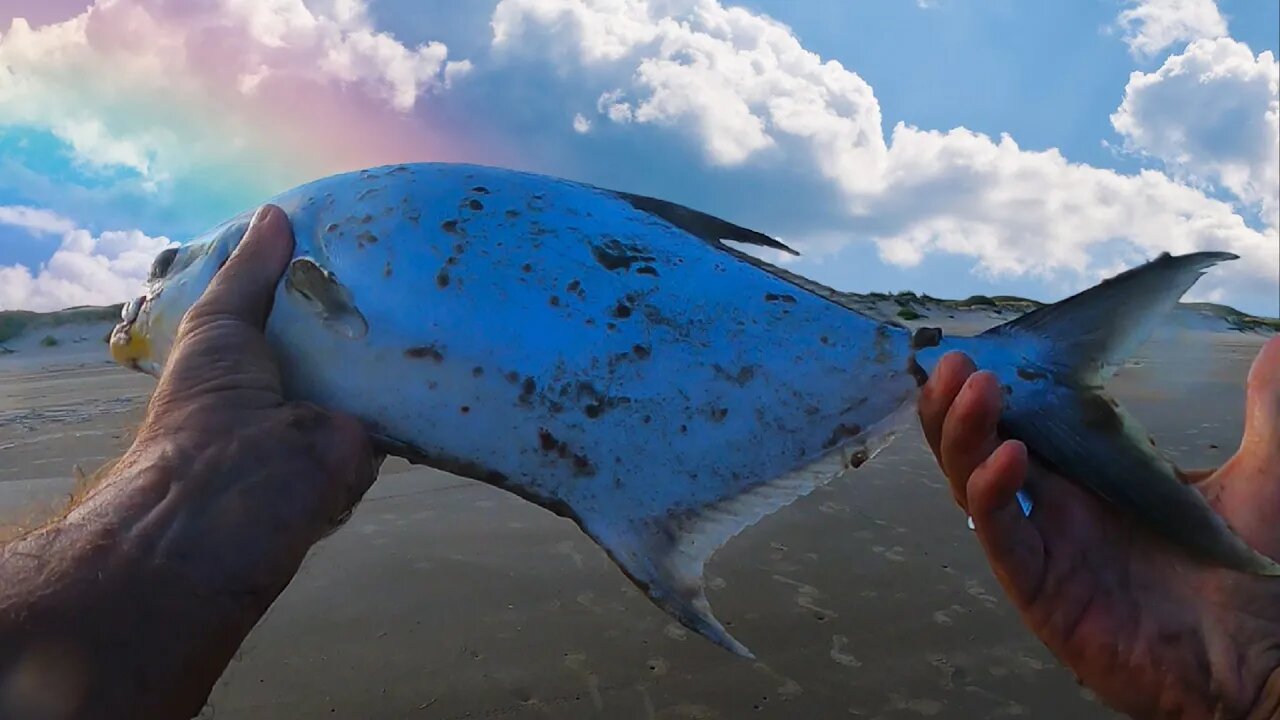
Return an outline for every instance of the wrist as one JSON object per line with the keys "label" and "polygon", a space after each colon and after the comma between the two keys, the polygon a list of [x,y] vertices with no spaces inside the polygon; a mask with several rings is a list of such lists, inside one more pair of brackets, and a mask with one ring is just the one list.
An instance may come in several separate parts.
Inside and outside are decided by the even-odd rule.
{"label": "wrist", "polygon": [[2,693],[16,678],[38,681],[36,700],[66,702],[64,717],[192,717],[200,709],[221,672],[269,602],[258,589],[227,587],[204,575],[174,548],[190,547],[191,524],[172,508],[190,503],[180,465],[189,458],[168,446],[133,447],[87,496],[62,519],[2,548],[3,576],[17,581],[0,591],[0,716],[8,717],[15,699]]}

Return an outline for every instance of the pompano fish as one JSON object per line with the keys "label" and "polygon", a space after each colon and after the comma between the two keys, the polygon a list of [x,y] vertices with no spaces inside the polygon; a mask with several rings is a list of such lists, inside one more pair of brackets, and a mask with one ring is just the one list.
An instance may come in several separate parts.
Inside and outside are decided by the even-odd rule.
{"label": "pompano fish", "polygon": [[[1250,573],[1280,575],[1280,566],[1246,546],[1148,441],[1147,433],[1102,389],[1102,380],[1144,340],[1157,320],[1210,266],[1236,256],[1212,252],[1160,257],[1082,293],[972,337],[942,337],[940,330],[916,330],[860,314],[837,292],[743,252],[725,241],[795,252],[772,237],[674,203],[541,175],[470,165],[412,163],[343,174],[302,185],[269,200],[288,212],[296,238],[295,256],[278,286],[267,328],[290,396],[357,415],[389,453],[501,488],[575,521],[655,604],[695,632],[740,655],[751,654],[715,620],[703,590],[702,568],[713,551],[746,527],[874,456],[912,416],[919,386],[944,351],[961,350],[999,377],[1006,393],[1001,432],[1024,442],[1036,456],[1203,561]],[[110,342],[115,361],[159,377],[180,320],[242,237],[252,216],[247,212],[156,258],[145,295],[128,304]]]}

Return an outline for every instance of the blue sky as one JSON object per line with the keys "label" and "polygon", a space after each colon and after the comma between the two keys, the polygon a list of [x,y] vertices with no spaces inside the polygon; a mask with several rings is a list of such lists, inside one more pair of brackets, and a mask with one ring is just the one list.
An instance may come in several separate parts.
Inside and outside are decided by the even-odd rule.
{"label": "blue sky", "polygon": [[1014,0],[746,0],[735,4],[713,0],[489,0],[482,2],[370,0],[346,15],[333,0],[267,0],[250,6],[218,0],[195,0],[178,11],[153,0],[126,0],[87,11],[88,2],[23,0],[0,10],[0,309],[125,300],[157,247],[189,236],[300,181],[369,164],[421,160],[473,161],[547,172],[683,202],[780,236],[806,253],[791,268],[848,291],[913,289],[944,297],[1001,292],[1055,300],[1165,250],[1230,249],[1246,258],[1209,274],[1192,297],[1220,300],[1259,314],[1280,315],[1276,65],[1280,4],[1255,0],[1081,0],[1055,3]]}

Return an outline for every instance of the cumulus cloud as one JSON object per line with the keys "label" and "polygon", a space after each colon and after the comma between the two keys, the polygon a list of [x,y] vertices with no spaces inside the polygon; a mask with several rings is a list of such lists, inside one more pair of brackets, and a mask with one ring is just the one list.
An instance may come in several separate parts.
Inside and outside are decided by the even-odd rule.
{"label": "cumulus cloud", "polygon": [[[391,161],[406,151],[429,152],[431,135],[407,114],[429,95],[448,87],[470,71],[470,62],[449,60],[447,46],[435,41],[411,47],[372,26],[364,0],[195,0],[179,3],[162,0],[99,0],[85,11],[64,21],[34,28],[20,17],[0,37],[0,127],[27,127],[54,133],[87,169],[126,169],[154,185],[180,173],[195,177],[213,167],[260,165],[271,188],[325,171]],[[293,173],[279,177],[280,164]],[[289,163],[263,161],[288,157]]]}
{"label": "cumulus cloud", "polygon": [[22,265],[0,266],[0,309],[20,309],[48,311],[79,305],[103,305],[126,301],[137,294],[145,280],[156,254],[172,244],[167,238],[149,236],[139,230],[109,231],[96,235],[78,227],[73,221],[46,210],[19,206],[0,206],[0,224],[15,226],[37,234],[62,236],[61,245],[47,262],[34,270]]}
{"label": "cumulus cloud", "polygon": [[1133,72],[1126,88],[1123,103],[1110,119],[1128,148],[1160,160],[1169,171],[1195,184],[1216,184],[1233,194],[1243,205],[1257,211],[1268,226],[1280,229],[1280,65],[1270,51],[1254,55],[1247,45],[1229,38],[1193,41],[1182,53],[1170,56],[1156,72]]}
{"label": "cumulus cloud", "polygon": [[1128,0],[1126,9],[1120,13],[1117,23],[1122,30],[1124,39],[1133,54],[1142,57],[1154,56],[1172,44],[1202,39],[1215,39],[1227,36],[1227,24],[1217,6],[1216,0]]}
{"label": "cumulus cloud", "polygon": [[671,129],[694,142],[710,165],[748,170],[756,163],[806,164],[837,189],[848,228],[874,243],[884,261],[909,267],[938,252],[971,257],[986,274],[1070,277],[1077,286],[1164,251],[1229,250],[1251,259],[1208,277],[1205,284],[1232,282],[1259,289],[1276,282],[1280,261],[1274,237],[1250,228],[1231,206],[1154,170],[1129,176],[1068,161],[1057,150],[1027,151],[1007,136],[996,139],[961,128],[940,132],[898,124],[887,139],[881,128],[881,110],[872,88],[856,73],[805,49],[787,26],[742,8],[726,7],[715,0],[501,0],[492,18],[496,46],[544,54],[553,62],[588,68],[610,68],[596,77],[626,79],[600,88],[597,110],[601,117],[616,124],[649,124]]}

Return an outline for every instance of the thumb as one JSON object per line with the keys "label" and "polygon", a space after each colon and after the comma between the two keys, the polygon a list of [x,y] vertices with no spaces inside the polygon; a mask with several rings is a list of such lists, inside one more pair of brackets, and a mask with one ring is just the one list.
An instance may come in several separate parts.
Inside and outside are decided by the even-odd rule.
{"label": "thumb", "polygon": [[1254,361],[1246,383],[1245,429],[1239,454],[1265,461],[1280,460],[1280,336],[1270,340],[1262,349]]}
{"label": "thumb", "polygon": [[244,236],[224,265],[215,275],[206,291],[193,307],[191,314],[198,317],[229,316],[262,329],[272,306],[275,288],[293,253],[294,238],[288,217],[282,209],[273,205],[264,205],[254,216]]}

